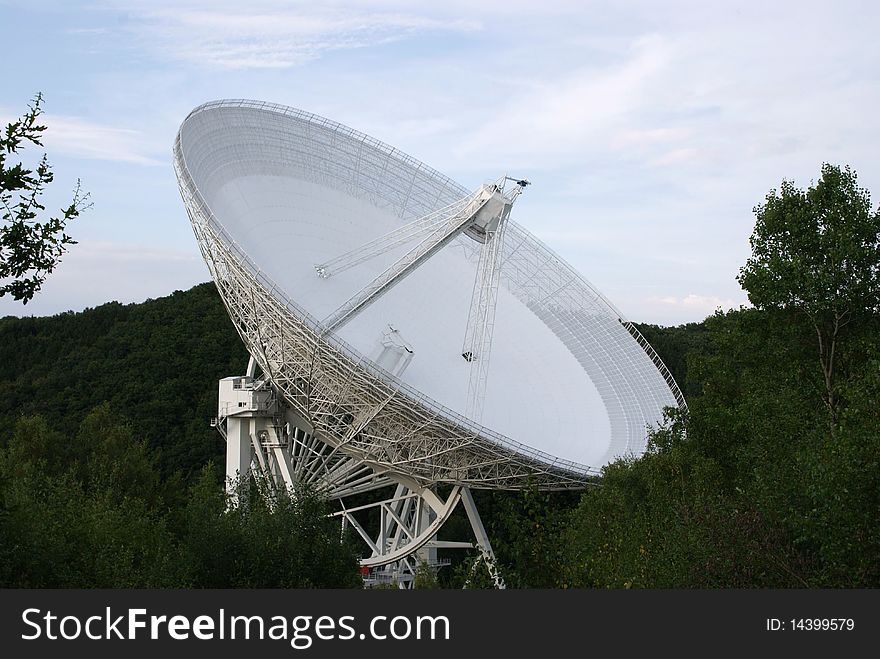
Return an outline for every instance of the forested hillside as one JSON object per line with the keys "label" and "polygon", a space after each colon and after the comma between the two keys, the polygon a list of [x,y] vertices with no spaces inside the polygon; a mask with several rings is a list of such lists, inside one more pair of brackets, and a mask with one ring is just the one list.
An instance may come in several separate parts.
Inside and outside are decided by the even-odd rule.
{"label": "forested hillside", "polygon": [[[146,441],[166,477],[179,471],[188,479],[210,460],[221,460],[223,448],[219,434],[208,423],[216,413],[217,381],[222,377],[244,373],[248,355],[232,325],[213,284],[205,283],[183,292],[137,304],[124,305],[113,302],[79,313],[67,313],[45,318],[0,318],[0,443],[8,441],[18,417],[40,415],[51,429],[62,432],[74,431],[92,409],[106,402],[110,411],[132,425],[138,438]],[[706,338],[702,323],[670,328],[639,324],[640,330],[658,351],[684,389],[697,387],[687,382],[687,354],[704,349]]]}
{"label": "forested hillside", "polygon": [[147,441],[165,476],[180,470],[187,478],[222,455],[222,442],[217,432],[209,427],[209,419],[216,415],[217,379],[244,372],[248,355],[231,324],[213,284],[203,284],[186,291],[138,304],[123,305],[113,302],[79,313],[67,313],[48,318],[0,318],[0,423],[3,441],[8,439],[18,416],[41,415],[52,429],[65,433],[74,432],[91,409],[107,401],[112,412],[130,422],[138,438]]}
{"label": "forested hillside", "polygon": [[[688,398],[689,412],[671,412],[664,426],[650,430],[649,450],[642,458],[623,458],[605,468],[599,483],[582,493],[476,492],[506,582],[512,587],[879,587],[880,578],[880,212],[874,212],[851,171],[825,165],[820,183],[803,192],[786,183],[757,207],[751,257],[738,276],[754,307],[715,314],[703,322],[673,328],[639,327],[670,368]],[[325,517],[326,505],[306,495],[269,509],[259,503],[227,513],[221,486],[222,439],[208,424],[216,405],[217,379],[244,371],[246,355],[211,283],[138,305],[109,304],[80,313],[44,318],[4,318],[0,327],[0,586],[357,586],[355,551]],[[486,585],[461,556],[439,576],[443,586]],[[468,539],[463,512],[443,528],[449,539]]]}
{"label": "forested hillside", "polygon": [[228,512],[222,486],[223,443],[208,421],[216,412],[217,378],[244,371],[247,356],[211,283],[133,306],[110,303],[94,309],[47,318],[0,318],[0,425],[0,587],[358,587],[356,546],[340,542],[338,525],[326,517],[327,505],[307,494],[277,501],[271,510],[253,495],[249,506]]}
{"label": "forested hillside", "polygon": [[838,354],[840,408],[837,420],[832,418],[823,402],[824,382],[818,361],[815,330],[804,316],[790,312],[746,310],[714,315],[706,321],[708,351],[690,354],[690,382],[700,393],[689,398],[690,414],[676,417],[652,437],[651,451],[640,460],[622,460],[605,469],[601,487],[587,491],[562,535],[566,552],[560,584],[572,586],[651,587],[847,587],[880,585],[880,417],[877,404],[880,399],[880,322],[862,318]]}
{"label": "forested hillside", "polygon": [[[880,422],[876,404],[880,397],[880,328],[875,320],[860,326],[839,358],[846,367],[841,389],[846,405],[837,424],[828,426],[811,327],[795,313],[746,310],[714,315],[702,323],[670,328],[639,325],[688,394],[690,418],[676,418],[653,436],[651,452],[639,460],[622,460],[606,468],[602,484],[583,493],[480,493],[476,494],[509,585],[521,587],[843,586],[880,585]],[[136,305],[107,304],[94,309],[47,318],[5,318],[0,321],[2,456],[4,552],[18,556],[5,562],[16,576],[0,575],[10,585],[156,585],[228,583],[216,576],[236,561],[231,540],[218,544],[210,535],[233,531],[205,523],[201,531],[192,516],[199,505],[210,521],[220,513],[218,468],[198,476],[208,462],[222,463],[223,441],[208,421],[215,411],[217,378],[244,370],[246,354],[211,283]],[[181,574],[168,567],[183,544],[191,554],[225,545],[223,555],[201,556]],[[440,574],[442,584],[459,587],[468,576],[466,563]],[[284,535],[298,524],[262,525],[262,532]],[[464,519],[449,525],[446,537],[467,536]],[[79,565],[85,558],[105,560],[113,569]],[[238,543],[244,543],[247,520],[238,520]],[[199,575],[209,557],[218,572]]]}
{"label": "forested hillside", "polygon": [[[207,464],[223,465],[223,439],[208,423],[216,411],[217,379],[244,371],[247,356],[212,283],[139,304],[109,303],[81,313],[68,313],[46,318],[0,318],[0,440],[0,471],[6,508],[2,520],[9,573],[1,576],[8,585],[224,585],[255,578],[252,573],[224,580],[197,561],[182,571],[171,569],[173,551],[197,552],[198,548],[184,529],[194,525],[192,510],[210,511],[202,529],[216,518],[220,485],[220,468],[203,471]],[[557,586],[556,536],[580,498],[578,494],[477,493],[511,586]],[[681,381],[685,378],[687,353],[702,344],[704,331],[700,323],[676,328],[640,326]],[[211,557],[219,573],[221,561],[237,561],[235,544],[228,535],[222,543],[205,539],[204,553],[226,546],[222,556]],[[463,567],[440,574],[442,583],[459,587],[468,576]],[[464,516],[445,531],[449,537],[469,538]],[[229,523],[213,531],[244,537],[241,527],[253,522],[243,517],[234,531]],[[277,534],[296,527],[300,521],[276,522]],[[312,556],[308,542],[295,545]],[[331,571],[331,583],[338,583],[339,573]],[[458,551],[451,556],[458,563],[463,557]]]}
{"label": "forested hillside", "polygon": [[[701,337],[688,333],[686,347],[673,333],[653,338],[662,354],[669,339],[685,357],[689,413],[673,415],[664,427],[652,433],[649,452],[639,460],[623,459],[603,470],[602,486],[587,491],[559,537],[565,549],[559,583],[570,586],[650,587],[847,587],[880,585],[880,226],[880,216],[851,169],[825,164],[819,180],[804,191],[785,180],[754,209],[756,222],[750,241],[752,252],[737,278],[755,308],[711,316]],[[677,355],[668,355],[671,364],[680,368]]]}

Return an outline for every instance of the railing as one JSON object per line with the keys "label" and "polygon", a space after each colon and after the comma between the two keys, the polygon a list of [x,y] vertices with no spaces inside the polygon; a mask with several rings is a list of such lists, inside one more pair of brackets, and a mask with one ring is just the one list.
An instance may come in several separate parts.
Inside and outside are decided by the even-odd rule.
{"label": "railing", "polygon": [[218,408],[218,416],[224,418],[242,412],[267,412],[275,408],[276,403],[273,395],[264,400],[252,400],[246,403],[242,406],[230,403]]}
{"label": "railing", "polygon": [[688,407],[684,397],[668,368],[653,348],[643,336],[635,325],[630,321],[623,321],[622,324],[628,330],[652,361],[666,381],[678,404],[679,408],[683,411],[687,411]]}

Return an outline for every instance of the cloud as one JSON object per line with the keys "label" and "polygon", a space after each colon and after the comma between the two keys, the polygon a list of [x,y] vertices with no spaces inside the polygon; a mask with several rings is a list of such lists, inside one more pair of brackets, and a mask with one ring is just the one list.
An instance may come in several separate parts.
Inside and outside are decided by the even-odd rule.
{"label": "cloud", "polygon": [[[619,295],[610,297],[627,316],[639,322],[649,322],[669,326],[678,325],[683,323],[698,322],[712,315],[719,309],[726,311],[749,305],[745,299],[739,299],[735,293],[731,296],[691,293],[683,295],[667,295],[663,294],[645,295],[645,291],[637,292],[631,287],[621,288]],[[733,286],[718,284],[718,288],[727,289],[723,292],[730,292]]]}
{"label": "cloud", "polygon": [[322,6],[299,3],[236,3],[218,1],[209,5],[200,3],[166,6],[156,3],[132,3],[129,9],[129,28],[150,48],[166,56],[202,67],[221,69],[275,69],[292,67],[314,60],[331,51],[355,49],[384,44],[429,32],[457,32],[478,30],[481,24],[473,20],[457,18],[440,19],[402,11],[380,11],[358,7]]}
{"label": "cloud", "polygon": [[[47,152],[63,154],[79,158],[151,166],[168,166],[167,158],[155,157],[156,149],[151,145],[149,135],[138,130],[99,123],[80,117],[45,113],[40,118],[40,122],[48,127],[41,139]],[[0,109],[0,125],[5,126],[18,118],[11,113]]]}
{"label": "cloud", "polygon": [[46,114],[41,119],[48,127],[43,142],[48,150],[82,158],[154,166],[167,166],[167,162],[152,157],[153,149],[149,147],[147,136],[136,130],[111,126],[95,123],[79,117]]}
{"label": "cloud", "polygon": [[499,154],[508,159],[556,161],[561,157],[583,156],[585,150],[599,148],[606,152],[614,143],[631,142],[647,135],[652,141],[668,142],[681,133],[667,129],[643,128],[632,125],[630,115],[644,97],[646,87],[668,67],[674,56],[673,43],[659,34],[646,34],[634,38],[617,53],[617,63],[607,67],[588,66],[533,80],[511,98],[466,138],[458,150],[460,157],[472,157],[487,153]]}
{"label": "cloud", "polygon": [[682,127],[663,127],[659,128],[632,128],[624,130],[617,136],[616,141],[617,145],[626,147],[634,145],[676,143],[688,137],[691,131]]}
{"label": "cloud", "polygon": [[71,28],[64,31],[68,34],[88,37],[94,37],[108,34],[109,30],[106,28]]}
{"label": "cloud", "polygon": [[697,148],[689,147],[687,148],[675,148],[663,153],[650,161],[650,164],[658,166],[684,163],[697,160],[700,156],[702,152]]}
{"label": "cloud", "polygon": [[[718,306],[736,306],[742,295],[733,277],[747,256],[753,206],[784,177],[807,185],[823,161],[852,164],[869,190],[878,187],[880,124],[872,118],[880,99],[880,47],[874,33],[879,6],[850,2],[806,2],[797,13],[782,3],[713,4],[679,0],[668,2],[544,2],[509,1],[421,3],[399,0],[305,2],[293,0],[96,0],[74,11],[74,26],[107,31],[56,41],[65,51],[45,53],[45,72],[59,72],[71,45],[100,48],[103,56],[69,60],[84,71],[69,83],[83,86],[109,125],[69,126],[68,148],[81,155],[125,162],[167,162],[167,147],[188,109],[210,98],[242,96],[296,105],[340,121],[388,142],[469,186],[506,172],[530,178],[534,184],[515,208],[516,218],[581,270],[633,319],[694,320]],[[160,180],[161,168],[118,173],[109,167],[108,186],[137,200],[144,171],[155,178],[149,210],[104,202],[91,214],[122,232],[121,216],[156,244],[165,244],[173,222],[180,222],[180,203],[169,174]],[[82,112],[58,105],[62,116]],[[82,98],[65,92],[58,102]],[[30,70],[23,59],[15,71]]]}
{"label": "cloud", "polygon": [[724,299],[717,296],[709,295],[700,295],[691,293],[683,297],[667,296],[649,298],[647,301],[653,303],[658,303],[690,311],[708,314],[713,312],[719,308],[726,310],[738,307],[746,303],[743,301],[736,301],[730,298]]}
{"label": "cloud", "polygon": [[74,245],[31,302],[25,305],[6,297],[0,298],[0,317],[7,315],[50,315],[70,310],[76,311],[113,301],[128,303],[169,294],[172,290],[185,289],[209,279],[207,269],[194,248],[190,251],[175,250],[141,246],[136,244],[104,241]]}
{"label": "cloud", "polygon": [[154,247],[146,247],[139,245],[107,241],[96,241],[73,247],[77,260],[94,264],[107,263],[161,263],[165,264],[191,262],[201,263],[199,254],[190,251],[172,250]]}

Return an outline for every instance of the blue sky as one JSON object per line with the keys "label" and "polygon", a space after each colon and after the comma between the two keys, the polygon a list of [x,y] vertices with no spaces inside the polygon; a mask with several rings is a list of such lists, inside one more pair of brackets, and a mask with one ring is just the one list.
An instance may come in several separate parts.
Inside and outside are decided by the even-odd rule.
{"label": "blue sky", "polygon": [[0,119],[4,123],[20,114],[35,92],[44,92],[48,132],[44,144],[57,173],[48,206],[61,207],[79,176],[95,205],[69,228],[78,242],[31,304],[0,299],[0,315],[42,315],[94,306],[109,300],[140,301],[208,280],[177,191],[171,164],[171,145],[180,122],[195,105],[218,98],[252,98],[282,103],[327,116],[390,143],[470,187],[507,172],[534,182],[514,208],[517,219],[577,268],[633,320],[671,324],[700,320],[715,309],[746,302],[734,276],[747,257],[753,207],[785,177],[806,187],[825,161],[854,166],[864,187],[880,192],[880,41],[876,36],[880,4],[873,2],[518,2],[375,2],[179,1],[0,2],[0,33],[3,45]]}

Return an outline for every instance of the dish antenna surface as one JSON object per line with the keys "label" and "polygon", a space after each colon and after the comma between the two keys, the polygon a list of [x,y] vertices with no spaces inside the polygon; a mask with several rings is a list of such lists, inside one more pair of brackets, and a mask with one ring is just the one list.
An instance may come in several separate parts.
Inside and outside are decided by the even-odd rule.
{"label": "dish antenna surface", "polygon": [[[648,426],[660,422],[665,406],[685,407],[685,400],[666,367],[633,325],[593,285],[511,218],[513,206],[530,182],[505,176],[472,189],[462,186],[397,149],[333,121],[289,107],[255,101],[227,100],[200,105],[184,120],[174,144],[174,164],[182,197],[203,255],[234,324],[251,355],[246,376],[221,379],[217,426],[226,437],[228,482],[259,472],[271,488],[292,488],[305,482],[341,504],[338,516],[364,540],[370,555],[361,562],[371,579],[391,576],[400,584],[412,579],[416,559],[437,562],[437,549],[474,545],[437,540],[437,532],[462,500],[479,548],[499,586],[492,550],[473,502],[470,488],[517,489],[532,484],[544,489],[580,489],[615,457],[644,453]],[[352,507],[351,496],[383,491],[383,499]],[[365,530],[366,518],[380,524],[376,532]]]}

